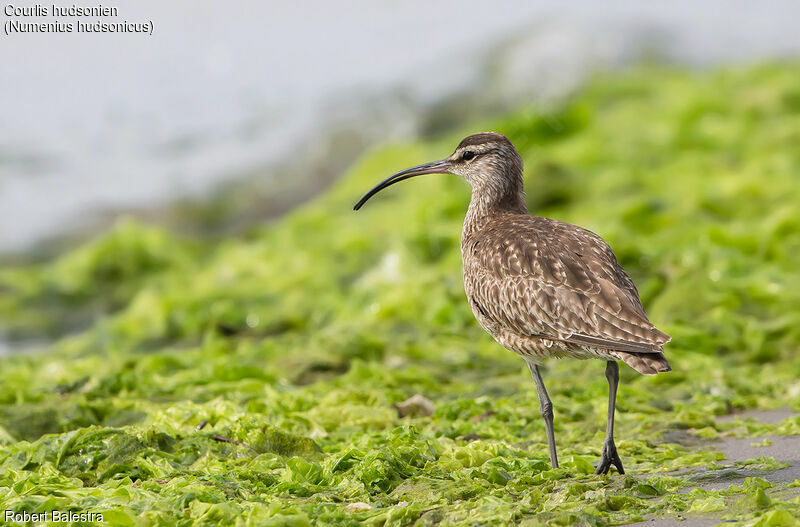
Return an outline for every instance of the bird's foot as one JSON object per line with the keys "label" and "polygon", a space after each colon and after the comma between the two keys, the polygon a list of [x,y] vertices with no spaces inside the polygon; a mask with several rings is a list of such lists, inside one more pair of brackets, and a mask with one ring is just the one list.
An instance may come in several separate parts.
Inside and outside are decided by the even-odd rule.
{"label": "bird's foot", "polygon": [[625,474],[624,469],[616,448],[613,438],[610,438],[605,441],[600,462],[595,471],[595,474],[607,474],[609,471],[612,465],[617,469],[620,474]]}

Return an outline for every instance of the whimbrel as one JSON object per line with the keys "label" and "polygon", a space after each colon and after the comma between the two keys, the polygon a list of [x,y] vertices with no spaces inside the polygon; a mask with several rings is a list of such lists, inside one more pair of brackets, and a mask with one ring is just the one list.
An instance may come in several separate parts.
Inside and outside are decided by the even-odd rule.
{"label": "whimbrel", "polygon": [[461,246],[465,292],[473,313],[480,325],[500,344],[526,360],[536,385],[553,469],[558,467],[553,425],[553,407],[539,370],[539,364],[549,357],[594,358],[606,361],[605,374],[609,384],[607,430],[597,474],[607,474],[613,464],[622,475],[624,471],[613,438],[615,405],[619,377],[617,361],[621,360],[640,373],[649,375],[672,370],[661,349],[671,338],[656,328],[647,318],[634,283],[617,261],[613,251],[601,237],[579,226],[528,214],[524,196],[521,158],[512,143],[503,134],[488,132],[465,137],[450,157],[401,171],[383,180],[360,199],[353,209],[358,210],[374,194],[400,181],[424,174],[445,173],[460,176],[472,186],[471,199],[463,226]]}

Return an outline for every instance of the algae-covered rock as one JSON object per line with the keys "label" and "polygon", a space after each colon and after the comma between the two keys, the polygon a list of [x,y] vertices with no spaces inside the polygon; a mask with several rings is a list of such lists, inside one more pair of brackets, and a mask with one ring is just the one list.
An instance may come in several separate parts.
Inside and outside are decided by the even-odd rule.
{"label": "algae-covered rock", "polygon": [[269,452],[277,454],[284,457],[299,457],[307,459],[314,459],[322,457],[322,451],[319,447],[312,439],[287,433],[273,427],[264,427],[261,435],[252,446],[257,452]]}

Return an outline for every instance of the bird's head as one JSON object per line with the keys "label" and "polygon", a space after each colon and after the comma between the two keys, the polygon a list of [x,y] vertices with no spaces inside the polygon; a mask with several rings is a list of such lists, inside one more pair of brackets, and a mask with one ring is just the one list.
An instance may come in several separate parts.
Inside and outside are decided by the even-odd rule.
{"label": "bird's head", "polygon": [[424,174],[452,174],[462,177],[484,196],[499,201],[504,201],[513,197],[515,201],[522,193],[522,160],[511,141],[502,134],[493,132],[484,132],[465,137],[449,157],[436,161],[416,166],[399,172],[385,179],[373,188],[357,202],[353,209],[359,210],[367,200],[380,191],[400,181]]}

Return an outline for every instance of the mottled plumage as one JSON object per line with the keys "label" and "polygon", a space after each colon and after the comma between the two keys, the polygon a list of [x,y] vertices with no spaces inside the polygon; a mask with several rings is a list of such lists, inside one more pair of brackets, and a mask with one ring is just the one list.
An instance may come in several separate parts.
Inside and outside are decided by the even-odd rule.
{"label": "mottled plumage", "polygon": [[461,243],[465,292],[473,312],[480,325],[503,346],[526,359],[537,387],[541,412],[545,422],[551,460],[554,467],[558,466],[553,429],[553,408],[538,368],[540,362],[549,357],[596,358],[607,361],[606,374],[610,387],[607,433],[597,473],[607,473],[611,465],[624,472],[613,439],[614,414],[618,376],[617,360],[622,360],[640,373],[649,374],[671,371],[662,350],[671,337],[659,330],[648,320],[633,282],[620,265],[608,244],[594,233],[577,226],[528,214],[523,193],[522,160],[511,142],[501,134],[487,132],[466,137],[448,158],[402,171],[387,178],[367,193],[355,206],[356,211],[374,194],[397,182],[423,174],[450,173],[463,178],[472,185],[472,196],[463,227]]}
{"label": "mottled plumage", "polygon": [[597,235],[580,227],[550,219],[523,214],[501,213],[492,217],[477,231],[466,230],[462,242],[465,290],[474,314],[482,327],[506,348],[537,361],[549,357],[600,358],[606,360],[623,360],[642,373],[652,374],[670,369],[660,350],[670,337],[654,327],[646,317],[633,282],[618,263],[609,246]]}

